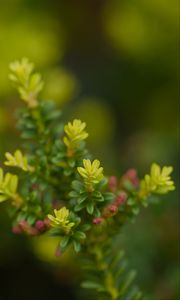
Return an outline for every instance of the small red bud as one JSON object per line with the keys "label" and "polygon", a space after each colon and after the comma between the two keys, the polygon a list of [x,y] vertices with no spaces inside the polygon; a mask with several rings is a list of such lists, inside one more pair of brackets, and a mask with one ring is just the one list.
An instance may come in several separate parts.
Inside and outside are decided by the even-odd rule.
{"label": "small red bud", "polygon": [[12,231],[14,234],[21,234],[22,232],[22,231],[21,227],[17,224],[18,225],[13,226]]}
{"label": "small red bud", "polygon": [[102,223],[103,219],[104,218],[98,217],[96,218],[94,218],[92,222],[94,224],[98,225]]}
{"label": "small red bud", "polygon": [[118,207],[125,203],[127,199],[127,194],[126,193],[122,191],[122,192],[119,193],[115,201],[115,202]]}
{"label": "small red bud", "polygon": [[136,178],[137,174],[137,171],[134,169],[130,169],[126,172],[125,176],[129,179],[133,179]]}
{"label": "small red bud", "polygon": [[112,204],[108,206],[109,211],[113,213],[115,213],[118,209],[118,207],[114,204]]}
{"label": "small red bud", "polygon": [[59,246],[58,246],[55,251],[55,256],[58,257],[62,255],[60,254],[62,254]]}
{"label": "small red bud", "polygon": [[31,235],[35,236],[33,235],[38,235],[38,230],[30,225],[26,220],[21,220],[19,223],[19,225],[23,232],[28,233],[26,234]]}
{"label": "small red bud", "polygon": [[117,180],[116,176],[110,176],[109,179],[108,186],[109,184],[109,189],[111,192],[115,192],[115,191],[117,187]]}
{"label": "small red bud", "polygon": [[137,175],[137,171],[134,169],[129,169],[123,176],[120,181],[120,186],[122,185],[123,187],[123,185],[126,180],[130,181],[132,185],[136,188],[139,186],[139,180]]}
{"label": "small red bud", "polygon": [[35,224],[35,227],[38,231],[43,232],[46,228],[46,226],[43,220],[37,220]]}
{"label": "small red bud", "polygon": [[50,220],[47,218],[44,219],[44,223],[47,229],[48,228],[50,227]]}

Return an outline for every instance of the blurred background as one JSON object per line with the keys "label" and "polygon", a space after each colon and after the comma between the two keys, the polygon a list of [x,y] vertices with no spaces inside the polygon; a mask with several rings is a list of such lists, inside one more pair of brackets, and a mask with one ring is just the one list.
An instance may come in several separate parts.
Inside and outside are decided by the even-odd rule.
{"label": "blurred background", "polygon": [[[178,103],[179,89],[179,56],[179,7],[178,0],[68,0],[0,0],[0,152],[1,167],[5,151],[12,151],[21,144],[15,125],[14,110],[22,105],[8,80],[8,66],[10,62],[25,56],[35,63],[37,70],[41,71],[46,84],[42,96],[46,99],[53,99],[59,108],[63,108],[63,121],[71,120],[75,117],[87,122],[87,129],[89,133],[88,145],[94,156],[101,160],[107,174],[120,176],[130,167],[137,168],[140,176],[149,170],[149,165],[153,162],[174,166],[174,180],[178,186],[179,122],[179,107]],[[54,251],[57,241],[44,237],[31,239],[14,236],[11,232],[11,225],[6,209],[6,204],[2,204],[0,210],[0,300],[25,300],[37,299],[49,300],[55,297],[64,300],[92,299],[89,293],[79,290],[79,270],[71,253],[59,258],[54,257]],[[178,238],[179,232],[178,213],[179,189],[166,197],[162,197],[161,203],[142,211],[136,222],[127,226],[120,237],[120,245],[126,249],[132,267],[138,270],[137,282],[149,296],[149,300],[178,300],[179,278],[178,268],[179,256],[179,247]]]}

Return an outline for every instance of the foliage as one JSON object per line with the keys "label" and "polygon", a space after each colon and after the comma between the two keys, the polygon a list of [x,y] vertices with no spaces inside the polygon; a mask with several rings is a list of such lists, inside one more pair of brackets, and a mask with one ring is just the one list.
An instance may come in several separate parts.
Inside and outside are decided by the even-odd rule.
{"label": "foliage", "polygon": [[[55,252],[61,254],[69,247],[73,247],[76,252],[80,252],[79,258],[82,266],[85,270],[85,280],[82,284],[83,287],[92,289],[96,292],[99,299],[128,300],[135,300],[142,299],[142,294],[133,283],[136,271],[126,271],[126,261],[122,250],[114,249],[113,245],[117,235],[123,224],[133,219],[139,212],[142,205],[147,206],[153,193],[164,194],[174,189],[174,184],[170,177],[173,167],[163,167],[162,172],[159,165],[153,164],[149,175],[140,181],[135,170],[130,168],[119,180],[114,176],[106,177],[98,159],[92,160],[84,140],[89,136],[85,130],[86,124],[76,119],[64,126],[60,119],[61,113],[57,110],[52,102],[42,101],[37,97],[42,87],[41,75],[33,72],[32,64],[26,59],[10,65],[11,72],[10,76],[26,106],[18,112],[18,128],[21,132],[21,137],[25,142],[24,147],[26,155],[17,149],[13,155],[6,153],[5,165],[11,167],[17,167],[18,176],[8,173],[4,176],[2,169],[0,169],[0,202],[12,198],[11,213],[13,220],[13,232],[18,234],[23,233],[30,235],[39,235],[47,231],[51,236],[59,237],[59,245]],[[18,179],[20,183],[18,188]]]}

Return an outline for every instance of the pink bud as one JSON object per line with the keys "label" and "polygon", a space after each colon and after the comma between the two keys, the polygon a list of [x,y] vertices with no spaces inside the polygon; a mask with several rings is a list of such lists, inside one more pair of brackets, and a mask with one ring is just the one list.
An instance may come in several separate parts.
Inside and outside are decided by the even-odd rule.
{"label": "pink bud", "polygon": [[120,186],[124,187],[123,186],[124,182],[128,180],[129,181],[130,181],[132,185],[136,188],[139,186],[139,180],[137,175],[137,171],[134,169],[129,169],[122,177],[120,181]]}
{"label": "pink bud", "polygon": [[19,223],[19,225],[23,232],[27,233],[29,235],[38,235],[38,230],[30,225],[27,221],[23,220],[22,219]]}
{"label": "pink bud", "polygon": [[134,178],[133,180],[132,178],[132,184],[136,187],[138,187],[140,182],[138,178]]}
{"label": "pink bud", "polygon": [[43,220],[37,220],[35,224],[35,227],[38,231],[43,232],[46,228],[46,226]]}
{"label": "pink bud", "polygon": [[110,204],[108,207],[109,211],[113,213],[115,213],[118,209],[118,207],[114,204]]}
{"label": "pink bud", "polygon": [[22,229],[21,228],[18,224],[16,225],[12,228],[12,232],[15,234],[21,234],[22,233]]}
{"label": "pink bud", "polygon": [[130,169],[126,172],[125,176],[129,179],[133,179],[136,178],[137,174],[137,171],[134,169]]}
{"label": "pink bud", "polygon": [[55,251],[55,256],[58,257],[62,255],[60,254],[62,254],[59,246],[58,246]]}
{"label": "pink bud", "polygon": [[92,223],[97,225],[102,223],[103,219],[104,218],[98,217],[93,219]]}
{"label": "pink bud", "polygon": [[111,192],[115,192],[115,191],[117,187],[117,180],[116,176],[110,176],[109,179],[108,186],[109,184],[109,189]]}
{"label": "pink bud", "polygon": [[47,229],[48,228],[50,227],[50,220],[47,218],[44,219],[44,223]]}
{"label": "pink bud", "polygon": [[122,191],[122,192],[119,193],[115,201],[115,202],[118,207],[125,203],[127,199],[127,194],[126,193]]}

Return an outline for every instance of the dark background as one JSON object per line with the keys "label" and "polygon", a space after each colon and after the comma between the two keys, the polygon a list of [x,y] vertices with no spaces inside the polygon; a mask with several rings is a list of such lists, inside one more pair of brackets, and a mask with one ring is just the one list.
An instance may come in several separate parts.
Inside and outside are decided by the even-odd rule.
{"label": "dark background", "polygon": [[[88,145],[95,157],[101,160],[107,174],[115,174],[119,176],[130,167],[137,168],[140,176],[149,170],[149,165],[153,162],[174,166],[173,178],[178,186],[179,118],[178,91],[179,60],[178,1],[174,0],[85,0],[54,1],[42,0],[1,0],[0,6],[0,157],[2,166],[5,151],[11,151],[20,146],[20,139],[15,127],[14,109],[21,105],[8,80],[8,66],[11,61],[25,56],[35,63],[36,69],[41,71],[46,84],[42,96],[46,99],[53,99],[63,111],[63,121],[71,120],[75,117],[86,121],[89,134]],[[8,204],[2,203],[0,210],[0,300],[42,299],[47,300],[57,297],[61,299],[91,299],[91,295],[78,288],[80,272],[71,253],[60,259],[54,258],[54,249],[57,242],[46,237],[31,239],[14,236],[11,232],[11,225],[6,209]],[[179,233],[178,214],[179,189],[163,198],[159,204],[142,211],[136,223],[126,226],[120,238],[122,244],[130,258],[130,265],[138,270],[137,283],[150,295],[148,300],[178,300],[178,266],[179,250],[178,237]]]}

